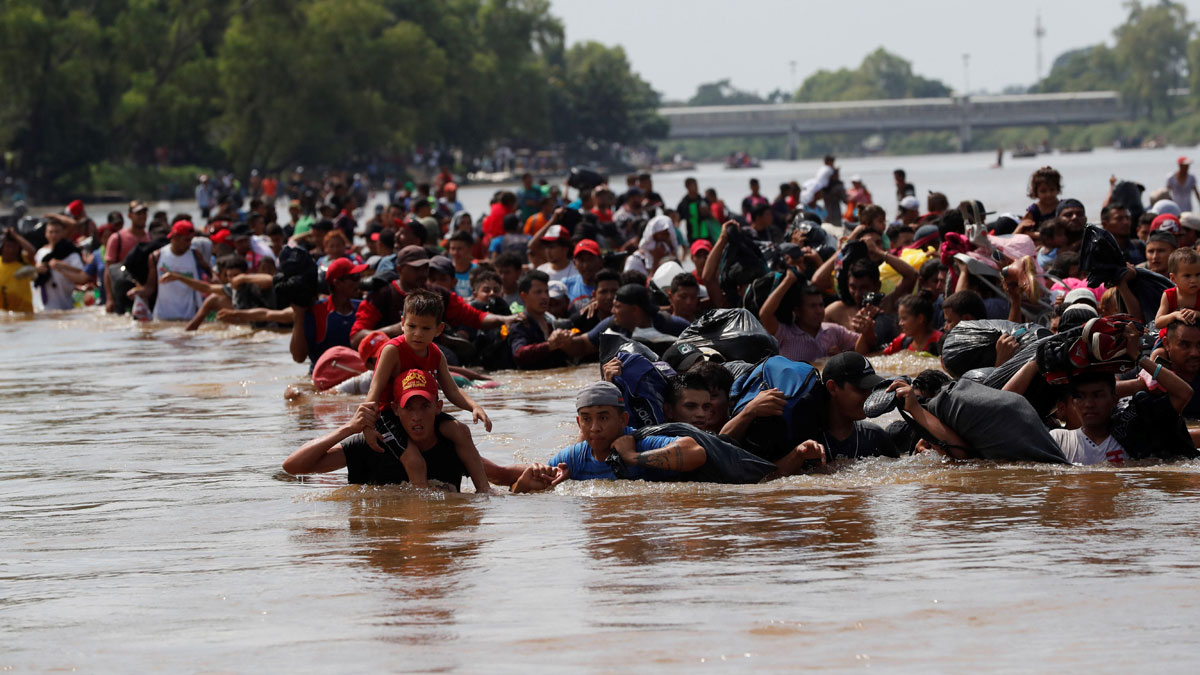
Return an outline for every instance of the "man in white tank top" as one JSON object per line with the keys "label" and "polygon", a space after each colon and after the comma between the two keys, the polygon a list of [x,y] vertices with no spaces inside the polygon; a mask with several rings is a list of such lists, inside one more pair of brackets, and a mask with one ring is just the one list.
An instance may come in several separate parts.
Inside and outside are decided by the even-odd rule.
{"label": "man in white tank top", "polygon": [[195,231],[191,222],[180,220],[173,225],[168,235],[170,243],[151,254],[149,262],[153,271],[148,277],[146,285],[135,290],[141,297],[149,297],[158,291],[153,314],[155,320],[172,321],[190,321],[198,310],[203,299],[199,292],[180,282],[158,283],[166,272],[192,279],[200,279],[202,272],[212,277],[211,269],[190,246]]}

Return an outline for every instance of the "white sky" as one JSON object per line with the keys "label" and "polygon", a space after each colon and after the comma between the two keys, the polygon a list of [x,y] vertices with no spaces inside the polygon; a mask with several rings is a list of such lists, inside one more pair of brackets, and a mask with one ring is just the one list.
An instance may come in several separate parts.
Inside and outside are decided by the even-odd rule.
{"label": "white sky", "polygon": [[[701,83],[729,78],[734,86],[764,95],[778,87],[789,91],[818,69],[856,68],[866,54],[880,46],[911,61],[916,74],[941,80],[958,92],[964,85],[963,53],[969,54],[969,90],[997,93],[1009,84],[1031,85],[1036,79],[1035,17],[1040,9],[1043,28],[1043,75],[1048,72],[1055,57],[1064,51],[1101,42],[1113,43],[1112,30],[1128,16],[1122,0],[1005,0],[997,3],[974,0],[858,0],[847,2],[815,2],[808,0],[552,0],[552,12],[564,22],[567,44],[587,40],[623,45],[634,69],[668,100],[687,100]],[[1184,0],[1191,21],[1200,20],[1200,0]],[[794,82],[788,62],[797,61]]]}

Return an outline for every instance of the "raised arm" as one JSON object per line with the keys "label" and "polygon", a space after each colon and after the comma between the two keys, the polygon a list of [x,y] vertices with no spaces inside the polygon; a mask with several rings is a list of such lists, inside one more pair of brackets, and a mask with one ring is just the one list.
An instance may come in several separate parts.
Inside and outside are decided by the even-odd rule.
{"label": "raised arm", "polygon": [[373,404],[364,403],[359,406],[350,422],[323,437],[308,442],[283,461],[282,468],[291,475],[298,475],[330,472],[346,466],[345,456],[340,445],[341,441],[369,427],[373,429],[378,413]]}
{"label": "raised arm", "polygon": [[788,292],[798,279],[790,266],[784,277],[763,303],[759,311],[759,318],[760,322],[768,334],[774,335],[779,327],[779,323],[776,314]]}

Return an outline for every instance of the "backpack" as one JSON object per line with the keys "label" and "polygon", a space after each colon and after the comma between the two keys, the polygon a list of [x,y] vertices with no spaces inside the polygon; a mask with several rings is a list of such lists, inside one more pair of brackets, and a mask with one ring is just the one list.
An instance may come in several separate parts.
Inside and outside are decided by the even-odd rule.
{"label": "backpack", "polygon": [[641,354],[619,351],[615,356],[622,364],[622,373],[613,379],[613,384],[619,388],[625,401],[626,408],[630,415],[630,426],[636,428],[665,423],[663,408],[664,393],[667,388],[667,377],[674,374],[665,364],[659,366]]}
{"label": "backpack", "polygon": [[274,277],[275,298],[279,306],[284,307],[292,305],[311,307],[316,301],[319,295],[318,272],[316,263],[312,256],[302,248],[287,245],[281,252],[278,262],[278,270]]}
{"label": "backpack", "polygon": [[778,461],[801,442],[819,438],[824,424],[827,394],[816,368],[805,362],[797,362],[782,356],[771,356],[735,380],[730,393],[730,399],[733,403],[731,415],[739,414],[761,391],[774,388],[779,390],[788,401],[779,417],[759,417],[752,422],[744,438],[746,448],[755,454],[770,461]]}

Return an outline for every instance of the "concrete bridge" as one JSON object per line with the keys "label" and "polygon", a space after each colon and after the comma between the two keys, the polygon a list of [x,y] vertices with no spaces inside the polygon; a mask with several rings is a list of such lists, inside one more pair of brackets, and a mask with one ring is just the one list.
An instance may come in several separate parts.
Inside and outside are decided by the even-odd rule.
{"label": "concrete bridge", "polygon": [[768,135],[787,135],[793,148],[799,135],[838,133],[881,133],[893,131],[952,130],[958,132],[961,148],[968,146],[973,128],[1099,123],[1133,119],[1132,108],[1122,102],[1115,91],[985,96],[840,102],[661,108],[658,113],[670,122],[669,139]]}

